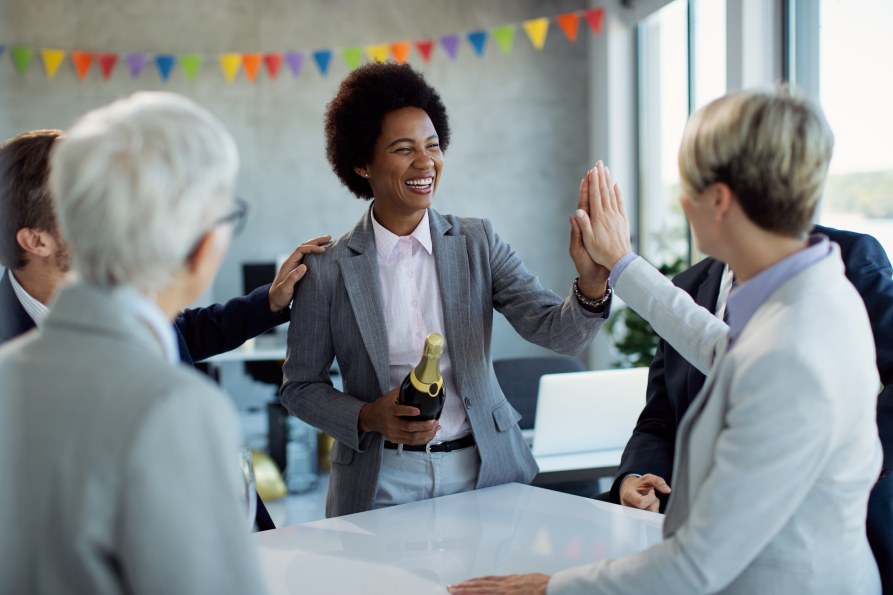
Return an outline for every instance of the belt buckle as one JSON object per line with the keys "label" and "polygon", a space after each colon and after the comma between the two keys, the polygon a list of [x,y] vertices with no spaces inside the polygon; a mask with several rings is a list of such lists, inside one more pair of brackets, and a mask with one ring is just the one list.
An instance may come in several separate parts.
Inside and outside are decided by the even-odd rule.
{"label": "belt buckle", "polygon": [[432,441],[430,442],[425,444],[425,451],[428,455],[432,452],[430,447],[435,446],[442,445],[444,441]]}

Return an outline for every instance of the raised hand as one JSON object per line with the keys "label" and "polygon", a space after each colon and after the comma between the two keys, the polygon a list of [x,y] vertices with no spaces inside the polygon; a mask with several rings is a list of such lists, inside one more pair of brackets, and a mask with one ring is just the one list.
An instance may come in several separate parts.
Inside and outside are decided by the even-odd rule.
{"label": "raised hand", "polygon": [[629,224],[619,187],[611,178],[609,171],[600,160],[593,169],[589,172],[581,185],[579,207],[575,214],[575,219],[580,229],[583,243],[591,259],[608,270],[612,269],[619,259],[631,250]]}

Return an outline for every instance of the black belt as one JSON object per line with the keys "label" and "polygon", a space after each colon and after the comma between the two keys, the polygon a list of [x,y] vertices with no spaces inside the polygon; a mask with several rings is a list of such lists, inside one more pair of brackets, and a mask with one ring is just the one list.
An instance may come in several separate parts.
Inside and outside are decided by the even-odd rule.
{"label": "black belt", "polygon": [[[470,447],[475,445],[473,434],[470,434],[454,440],[446,441],[433,441],[426,444],[418,445],[402,445],[405,451],[420,452],[449,452]],[[384,448],[391,449],[396,449],[401,445],[385,440],[384,443]]]}

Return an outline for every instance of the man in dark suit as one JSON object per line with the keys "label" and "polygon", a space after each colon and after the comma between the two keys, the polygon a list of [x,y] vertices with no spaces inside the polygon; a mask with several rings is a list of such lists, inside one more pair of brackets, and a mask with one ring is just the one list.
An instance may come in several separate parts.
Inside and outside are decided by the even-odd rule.
{"label": "man in dark suit", "polygon": [[[884,452],[882,473],[870,496],[867,527],[869,540],[880,568],[885,593],[893,593],[893,476],[889,474],[893,459],[893,278],[893,268],[883,248],[876,239],[868,235],[816,226],[813,231],[827,236],[840,246],[847,277],[861,295],[870,319],[876,345],[877,365],[883,388],[878,398],[877,421]],[[610,495],[610,501],[638,508],[664,511],[671,485],[677,428],[688,407],[703,386],[705,376],[684,360],[678,352],[661,340],[650,368],[646,403],[624,452]],[[721,316],[730,285],[731,277],[724,264],[710,257],[674,277],[673,283],[689,293],[697,303]]]}
{"label": "man in dark suit", "polygon": [[[6,268],[0,280],[0,344],[42,325],[50,301],[69,269],[67,245],[58,228],[48,186],[49,158],[53,144],[63,133],[57,130],[40,130],[21,134],[0,145],[0,265]],[[294,286],[304,275],[307,266],[300,263],[306,253],[324,251],[322,245],[330,239],[324,235],[298,247],[281,267],[272,283],[258,288],[245,296],[232,299],[225,303],[182,311],[175,321],[180,358],[187,365],[236,348],[247,340],[289,320]],[[258,495],[256,523],[259,530],[276,528]]]}

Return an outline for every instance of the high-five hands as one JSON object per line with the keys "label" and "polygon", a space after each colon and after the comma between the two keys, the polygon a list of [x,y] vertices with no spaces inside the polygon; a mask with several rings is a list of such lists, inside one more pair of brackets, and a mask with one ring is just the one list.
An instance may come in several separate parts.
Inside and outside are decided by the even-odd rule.
{"label": "high-five hands", "polygon": [[629,224],[619,187],[611,178],[609,170],[600,160],[593,169],[589,171],[580,188],[580,198],[578,208],[575,214],[575,220],[579,228],[584,246],[591,259],[610,271],[619,259],[631,250]]}

